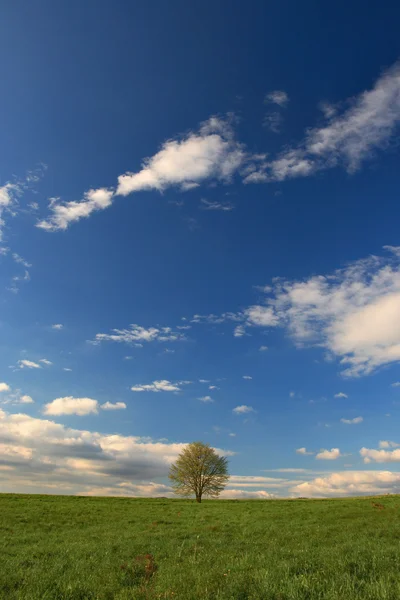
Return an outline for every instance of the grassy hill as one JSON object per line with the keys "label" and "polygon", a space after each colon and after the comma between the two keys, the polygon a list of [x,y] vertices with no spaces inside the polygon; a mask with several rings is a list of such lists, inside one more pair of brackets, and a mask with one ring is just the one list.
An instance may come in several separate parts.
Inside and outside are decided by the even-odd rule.
{"label": "grassy hill", "polygon": [[201,504],[183,500],[11,495],[0,495],[0,598],[8,600],[127,600],[179,599],[284,600],[398,600],[400,596],[400,496],[326,500],[205,501]]}

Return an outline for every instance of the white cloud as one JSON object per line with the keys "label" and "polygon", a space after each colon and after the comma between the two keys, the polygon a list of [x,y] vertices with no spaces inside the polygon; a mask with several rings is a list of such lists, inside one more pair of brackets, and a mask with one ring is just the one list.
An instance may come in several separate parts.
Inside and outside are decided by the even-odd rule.
{"label": "white cloud", "polygon": [[288,103],[289,101],[289,97],[287,93],[285,91],[281,90],[276,90],[269,93],[265,96],[265,103],[272,103],[277,105],[281,107],[285,107]]}
{"label": "white cloud", "polygon": [[207,395],[206,396],[200,397],[197,399],[204,403],[210,403],[214,402],[214,401],[211,396]]}
{"label": "white cloud", "polygon": [[385,449],[389,448],[393,448],[400,447],[400,444],[396,443],[392,441],[387,441],[383,440],[379,442],[379,447]]}
{"label": "white cloud", "polygon": [[346,471],[329,474],[325,477],[318,477],[311,481],[298,484],[291,487],[290,491],[294,494],[301,496],[314,497],[344,496],[349,495],[355,496],[360,495],[374,495],[390,493],[399,493],[400,489],[400,473],[394,473],[387,471]]}
{"label": "white cloud", "polygon": [[1,383],[0,384],[0,393],[3,392],[7,392],[11,389],[9,385],[3,382]]}
{"label": "white cloud", "polygon": [[289,397],[292,398],[294,398],[296,394],[294,393],[296,392],[292,391],[289,393]]}
{"label": "white cloud", "polygon": [[202,383],[210,383],[210,380],[203,379],[199,379],[199,382]]}
{"label": "white cloud", "polygon": [[82,416],[90,414],[96,414],[98,411],[98,401],[90,398],[75,398],[70,396],[68,397],[64,397],[58,398],[49,403],[44,406],[44,414],[53,416],[64,415],[75,415]]}
{"label": "white cloud", "polygon": [[219,324],[228,321],[242,321],[244,316],[240,313],[225,312],[220,315],[211,314],[207,315],[203,315],[195,314],[191,320],[191,323],[204,323]]}
{"label": "white cloud", "polygon": [[341,421],[342,423],[347,424],[358,424],[362,422],[363,422],[363,417],[359,416],[352,419],[346,419],[342,418]]}
{"label": "white cloud", "polygon": [[31,396],[27,395],[23,395],[19,398],[19,402],[23,404],[29,404],[34,403],[34,401]]}
{"label": "white cloud", "polygon": [[60,330],[64,328],[63,324],[57,323],[58,324],[54,324],[50,327],[52,327],[52,329],[56,330]]}
{"label": "white cloud", "polygon": [[232,204],[213,201],[209,201],[206,199],[201,199],[202,206],[200,208],[204,210],[229,212],[233,210],[235,208]]}
{"label": "white cloud", "polygon": [[52,362],[47,359],[43,358],[38,361],[46,365],[47,366],[49,366],[53,364]]}
{"label": "white cloud", "polygon": [[255,412],[255,411],[251,406],[245,405],[239,405],[233,409],[233,412],[238,415],[243,414],[245,414]]}
{"label": "white cloud", "polygon": [[251,490],[233,489],[226,489],[221,492],[220,497],[222,499],[270,499],[275,497],[274,495],[264,490],[250,491]]}
{"label": "white cloud", "polygon": [[218,386],[214,385],[210,385],[209,388],[209,390],[216,390],[220,389]]}
{"label": "white cloud", "polygon": [[391,386],[394,387],[400,387],[400,382],[397,381],[397,382],[392,383]]}
{"label": "white cloud", "polygon": [[152,384],[136,385],[131,387],[132,392],[178,392],[182,391],[180,386],[189,384],[190,382],[185,381],[181,381],[174,383],[167,380],[160,380],[150,383]]}
{"label": "white cloud", "polygon": [[235,327],[234,332],[234,337],[242,337],[246,335],[246,331],[244,326],[243,325],[239,325]]}
{"label": "white cloud", "polygon": [[268,346],[263,345],[265,346],[260,346],[259,351],[264,352],[268,350]]}
{"label": "white cloud", "polygon": [[310,451],[306,451],[308,450],[304,447],[303,447],[296,449],[296,451],[297,454],[306,455],[313,455],[314,453]]}
{"label": "white cloud", "polygon": [[23,359],[18,361],[18,365],[20,369],[26,368],[33,369],[33,368],[37,369],[41,368],[41,365],[33,361],[27,360],[28,359]]}
{"label": "white cloud", "polygon": [[377,150],[387,145],[394,136],[400,120],[400,65],[396,64],[380,77],[372,89],[362,93],[352,101],[351,106],[340,114],[331,114],[325,125],[308,130],[303,141],[298,145],[283,151],[276,159],[264,164],[260,169],[256,170],[245,179],[246,183],[265,181],[282,181],[289,178],[311,175],[320,170],[342,165],[349,172],[353,172]]}
{"label": "white cloud", "polygon": [[[4,468],[0,469],[0,488],[5,492],[56,493],[90,495],[152,496],[163,495],[172,496],[172,489],[157,480],[167,476],[169,468],[186,445],[185,443],[168,443],[141,437],[99,433],[92,431],[68,428],[51,420],[34,418],[24,414],[8,414],[0,409],[0,460]],[[216,448],[218,454],[229,456],[232,452]]]}
{"label": "white cloud", "polygon": [[133,192],[148,190],[155,190],[162,191],[171,186],[180,186],[184,190],[209,179],[225,182],[229,180],[246,159],[246,154],[242,146],[234,140],[232,129],[228,122],[213,117],[202,125],[198,133],[191,133],[179,140],[170,140],[163,144],[160,151],[150,158],[145,160],[141,171],[134,173],[127,173],[118,177],[118,183],[117,194],[125,196]]}
{"label": "white cloud", "polygon": [[231,432],[232,433],[227,434],[231,437],[236,437],[236,433]]}
{"label": "white cloud", "polygon": [[338,448],[333,448],[330,450],[322,450],[317,454],[316,455],[316,459],[325,460],[335,460],[343,456]]}
{"label": "white cloud", "polygon": [[72,370],[73,369],[69,368],[64,367],[63,370],[67,372],[72,372]]}
{"label": "white cloud", "polygon": [[155,327],[145,328],[136,324],[132,324],[128,329],[113,329],[111,334],[100,333],[96,334],[95,339],[92,343],[98,343],[105,341],[121,342],[131,344],[135,342],[154,342],[152,341],[165,342],[182,341],[186,339],[184,334],[174,331],[169,327]]}
{"label": "white cloud", "polygon": [[23,267],[28,268],[32,267],[32,264],[31,264],[18,254],[14,252],[12,255],[13,260],[18,264],[21,264]]}
{"label": "white cloud", "polygon": [[331,356],[337,356],[344,367],[343,376],[357,376],[369,374],[380,366],[400,361],[400,258],[391,248],[391,253],[386,257],[372,256],[352,263],[346,267],[328,275],[317,275],[303,281],[275,281],[275,287],[268,294],[265,301],[266,306],[251,307],[244,313],[247,317],[247,325],[266,327],[280,325],[286,328],[298,346],[312,345],[325,348]]}
{"label": "white cloud", "polygon": [[100,408],[104,410],[117,410],[126,409],[126,404],[123,402],[117,402],[115,403],[107,402],[103,404],[102,404]]}
{"label": "white cloud", "polygon": [[242,378],[245,380],[252,380],[253,378],[253,377],[248,375],[244,375]]}
{"label": "white cloud", "polygon": [[[383,449],[378,450],[370,449],[364,447],[360,450],[360,454],[366,464],[373,462],[379,463],[396,462],[400,462],[400,449],[387,450]],[[393,447],[391,442],[387,442],[389,447]],[[381,448],[385,447],[381,445]]]}
{"label": "white cloud", "polygon": [[111,205],[114,193],[112,189],[100,188],[98,189],[92,189],[84,193],[84,199],[80,201],[73,201],[64,203],[60,203],[60,199],[51,199],[49,207],[51,213],[50,217],[46,220],[39,221],[36,226],[47,231],[53,231],[66,230],[70,224],[80,220],[80,219],[89,217],[93,212],[105,209]]}
{"label": "white cloud", "polygon": [[348,396],[348,395],[342,392],[339,392],[334,395],[335,398],[346,398],[347,400]]}

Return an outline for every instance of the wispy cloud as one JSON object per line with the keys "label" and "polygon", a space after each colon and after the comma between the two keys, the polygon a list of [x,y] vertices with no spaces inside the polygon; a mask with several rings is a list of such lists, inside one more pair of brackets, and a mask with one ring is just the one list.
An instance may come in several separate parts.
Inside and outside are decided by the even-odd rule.
{"label": "wispy cloud", "polygon": [[54,198],[50,200],[49,208],[51,213],[49,218],[39,221],[36,226],[47,231],[53,231],[66,230],[70,224],[88,217],[94,212],[106,209],[111,206],[114,193],[112,189],[100,188],[98,189],[91,189],[84,193],[84,198],[80,201],[61,202],[60,198]]}
{"label": "wispy cloud", "polygon": [[206,396],[200,397],[199,396],[198,400],[204,403],[213,403],[214,401],[214,400],[211,396],[207,395]]}
{"label": "wispy cloud", "polygon": [[39,359],[39,363],[40,362],[46,365],[47,366],[51,366],[53,363],[49,360],[45,358],[41,358],[43,359]]}
{"label": "wispy cloud", "polygon": [[26,368],[33,369],[37,369],[41,368],[41,365],[33,361],[27,360],[28,359],[23,359],[18,361],[18,365],[20,369]]}
{"label": "wispy cloud", "polygon": [[363,417],[359,416],[352,419],[348,419],[342,418],[341,421],[342,423],[347,424],[358,424],[362,422],[363,422]]}
{"label": "wispy cloud", "polygon": [[248,375],[244,375],[242,378],[245,380],[252,380],[253,378],[253,377]]}
{"label": "wispy cloud", "polygon": [[180,332],[173,331],[170,327],[152,327],[146,328],[133,323],[132,325],[125,329],[113,329],[110,334],[102,333],[97,333],[92,343],[98,344],[103,341],[121,342],[130,344],[139,342],[152,342],[156,341],[161,342],[167,342],[182,341],[186,339],[185,335]]}
{"label": "wispy cloud", "polygon": [[348,395],[343,392],[339,392],[334,395],[335,398],[342,398],[347,399],[348,397]]}
{"label": "wispy cloud", "polygon": [[279,157],[267,163],[247,176],[244,182],[281,181],[291,178],[311,175],[318,171],[342,165],[349,173],[356,171],[364,160],[371,157],[375,151],[387,145],[394,135],[400,120],[400,65],[396,64],[382,75],[371,90],[363,92],[351,102],[351,106],[339,115],[331,113],[327,124],[308,130],[304,140],[298,145],[283,151]]}
{"label": "wispy cloud", "polygon": [[58,324],[53,324],[51,327],[52,329],[57,330],[62,330],[64,328],[63,324],[57,323]]}
{"label": "wispy cloud", "polygon": [[190,381],[181,381],[173,383],[167,380],[160,380],[152,382],[151,384],[138,384],[131,387],[132,392],[178,392],[182,391],[181,386],[190,384]]}
{"label": "wispy cloud", "polygon": [[206,199],[201,199],[201,204],[200,208],[204,210],[213,211],[217,211],[228,212],[232,211],[234,208],[233,204],[228,203],[224,203],[213,201],[209,201]]}
{"label": "wispy cloud", "polygon": [[288,103],[289,101],[289,97],[287,93],[285,91],[281,90],[276,90],[266,94],[265,98],[265,102],[266,104],[270,103],[275,104],[281,107],[285,107]]}

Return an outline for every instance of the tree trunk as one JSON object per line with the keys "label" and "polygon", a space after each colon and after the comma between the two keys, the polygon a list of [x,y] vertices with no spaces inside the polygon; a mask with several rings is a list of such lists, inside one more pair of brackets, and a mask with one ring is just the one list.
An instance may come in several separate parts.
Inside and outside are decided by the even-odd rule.
{"label": "tree trunk", "polygon": [[196,502],[201,503],[201,495],[196,495]]}

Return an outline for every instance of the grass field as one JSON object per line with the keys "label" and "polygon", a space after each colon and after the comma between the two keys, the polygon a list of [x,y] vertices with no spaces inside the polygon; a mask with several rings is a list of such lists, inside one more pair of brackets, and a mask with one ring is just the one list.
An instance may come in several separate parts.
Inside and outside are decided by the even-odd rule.
{"label": "grass field", "polygon": [[42,600],[181,599],[356,600],[400,599],[400,497],[322,500],[206,501],[201,504],[183,500],[70,497],[55,496],[0,495],[0,599]]}

